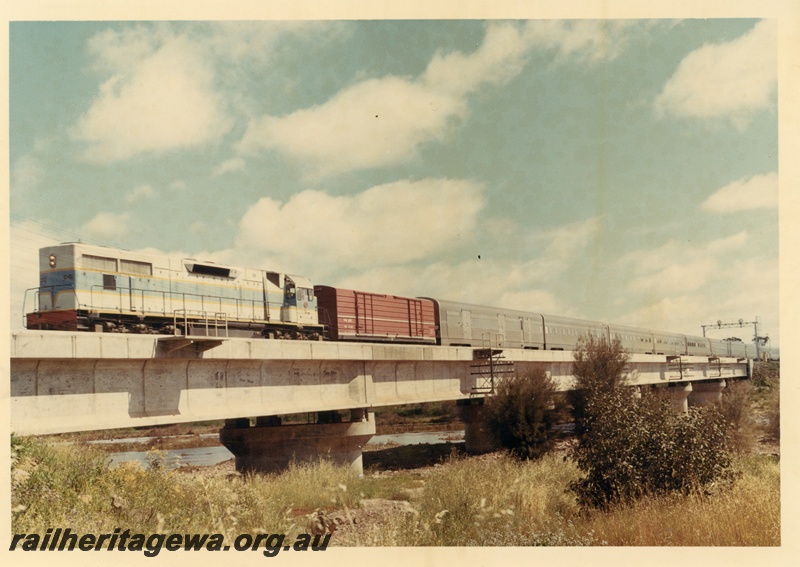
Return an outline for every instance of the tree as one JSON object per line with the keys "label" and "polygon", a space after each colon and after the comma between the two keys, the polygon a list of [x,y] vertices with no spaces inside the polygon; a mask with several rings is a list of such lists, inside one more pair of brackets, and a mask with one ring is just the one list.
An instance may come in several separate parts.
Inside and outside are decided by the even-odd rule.
{"label": "tree", "polygon": [[536,459],[551,449],[554,443],[555,432],[553,427],[558,420],[558,405],[556,386],[543,370],[538,369],[525,374],[514,374],[499,383],[493,396],[486,398],[484,404],[484,415],[488,430],[499,444],[520,459]]}

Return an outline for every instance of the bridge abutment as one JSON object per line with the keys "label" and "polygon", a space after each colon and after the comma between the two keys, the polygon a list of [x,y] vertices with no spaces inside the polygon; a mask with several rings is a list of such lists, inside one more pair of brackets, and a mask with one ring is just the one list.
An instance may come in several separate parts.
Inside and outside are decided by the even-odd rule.
{"label": "bridge abutment", "polygon": [[256,425],[251,427],[248,419],[226,420],[225,427],[220,430],[220,441],[235,457],[236,469],[240,472],[279,472],[287,469],[291,462],[315,462],[319,459],[327,459],[336,464],[349,466],[355,473],[363,474],[362,449],[375,433],[375,414],[361,409],[351,410],[351,422],[336,421],[332,412],[321,413],[316,424],[281,424],[280,418],[270,417],[257,418]]}

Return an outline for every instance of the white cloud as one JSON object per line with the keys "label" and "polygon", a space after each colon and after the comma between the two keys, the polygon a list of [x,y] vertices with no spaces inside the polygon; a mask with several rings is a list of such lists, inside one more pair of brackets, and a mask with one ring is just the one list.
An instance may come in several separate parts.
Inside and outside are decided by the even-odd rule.
{"label": "white cloud", "polygon": [[44,176],[44,172],[38,160],[30,155],[19,157],[14,163],[11,169],[11,187],[14,192],[26,192],[32,190],[40,183]]}
{"label": "white cloud", "polygon": [[126,213],[121,213],[101,212],[81,227],[80,233],[85,235],[87,239],[92,239],[102,241],[124,235],[128,230],[128,225],[129,215]]}
{"label": "white cloud", "polygon": [[219,176],[233,171],[242,170],[245,166],[245,161],[241,158],[231,158],[221,163],[212,170],[212,176]]}
{"label": "white cloud", "polygon": [[[536,20],[528,23],[526,31],[527,38],[538,46],[556,50],[557,61],[562,62],[569,58],[590,62],[616,58],[627,47],[631,28],[644,26],[641,22],[621,20],[579,20],[571,21],[549,20]],[[644,24],[645,29],[653,24]]]}
{"label": "white cloud", "polygon": [[703,313],[707,313],[710,303],[696,293],[675,296],[665,297],[655,295],[641,307],[632,311],[615,322],[653,330],[684,333],[694,335],[703,335],[700,325],[706,323]]}
{"label": "white cloud", "polygon": [[418,82],[431,92],[449,93],[457,97],[462,97],[474,91],[482,84],[504,84],[520,73],[526,62],[526,55],[532,46],[525,36],[523,28],[510,24],[495,24],[488,27],[483,42],[476,51],[470,54],[455,52],[447,54],[436,53],[430,63]]}
{"label": "white cloud", "polygon": [[[778,345],[780,341],[780,332],[778,316],[778,298],[775,292],[778,288],[778,263],[772,258],[738,258],[734,255],[726,255],[724,261],[712,262],[715,272],[703,288],[686,290],[679,288],[635,295],[628,294],[624,301],[626,305],[640,305],[621,319],[620,322],[653,329],[679,332],[702,336],[702,325],[718,321],[733,322],[743,319],[750,322],[759,317],[759,334],[769,334],[773,344]],[[753,326],[749,325],[744,328],[735,327],[706,333],[709,337],[721,339],[731,336],[737,336],[748,343],[753,339]]]}
{"label": "white cloud", "polygon": [[266,64],[274,55],[274,46],[288,36],[306,37],[311,41],[322,41],[346,35],[352,25],[346,21],[304,20],[287,20],[283,21],[222,21],[207,25],[201,24],[196,28],[196,35],[202,37],[219,57],[225,60],[234,62],[236,67],[244,60],[253,61],[257,64]]}
{"label": "white cloud", "polygon": [[700,245],[692,245],[672,240],[658,248],[641,250],[629,254],[620,259],[620,263],[631,276],[626,288],[629,292],[638,293],[644,296],[671,296],[699,289],[717,277],[724,257],[742,248],[748,240],[747,232],[741,232],[731,236],[714,240]]}
{"label": "white cloud", "polygon": [[689,54],[680,64],[655,101],[655,108],[660,115],[668,114],[699,118],[728,118],[739,128],[744,127],[755,112],[773,106],[777,80],[777,62],[776,25],[774,21],[765,20],[756,24],[752,30],[735,40],[725,43],[705,45]]}
{"label": "white cloud", "polygon": [[78,120],[71,133],[73,139],[88,144],[83,158],[96,162],[110,162],[127,159],[143,153],[160,152],[203,145],[218,139],[229,130],[231,123],[223,109],[223,99],[215,92],[213,70],[196,44],[183,37],[157,32],[150,35],[139,28],[132,31],[118,33],[109,31],[99,35],[92,41],[92,51],[96,58],[98,68],[111,70],[111,75],[102,85],[90,108]]}
{"label": "white cloud", "polygon": [[601,218],[593,217],[587,220],[573,223],[534,234],[533,239],[539,243],[537,248],[544,247],[544,252],[541,257],[537,259],[536,263],[542,274],[560,274],[580,255],[596,236],[601,229]]}
{"label": "white cloud", "polygon": [[[525,260],[502,258],[475,258],[459,262],[441,261],[369,268],[351,276],[337,280],[334,285],[401,295],[421,295],[442,299],[504,308],[563,314],[567,309],[551,289],[559,289],[559,278],[580,256],[581,251],[591,242],[599,227],[599,219],[593,218],[585,221],[534,234],[529,239],[537,244],[531,248],[540,252]],[[483,231],[485,221],[476,230]]]}
{"label": "white cloud", "polygon": [[399,164],[414,159],[423,144],[443,139],[453,125],[464,119],[468,113],[468,97],[485,85],[502,85],[516,77],[525,67],[530,50],[535,47],[555,47],[564,57],[583,53],[587,59],[610,56],[610,49],[599,49],[600,45],[621,45],[620,33],[609,34],[609,27],[599,23],[573,24],[561,22],[549,25],[532,22],[523,26],[513,23],[492,23],[488,27],[482,44],[472,53],[455,52],[435,55],[424,72],[417,78],[390,76],[362,81],[345,88],[325,103],[280,117],[264,115],[251,122],[238,147],[241,152],[252,153],[263,150],[279,151],[311,168],[311,176],[323,176],[364,168]]}
{"label": "white cloud", "polygon": [[301,110],[284,117],[264,116],[251,123],[239,145],[240,151],[251,152],[263,149],[277,150],[307,165],[314,174],[321,176],[349,171],[365,167],[376,167],[402,163],[412,159],[423,143],[442,138],[450,121],[464,115],[467,103],[461,98],[433,90],[421,84],[396,77],[387,77],[382,79],[368,80],[345,89],[323,105]]}
{"label": "white cloud", "polygon": [[331,283],[339,287],[398,295],[431,297],[437,299],[463,302],[473,304],[549,313],[563,313],[563,307],[556,296],[548,290],[536,286],[538,280],[541,285],[541,274],[535,261],[517,264],[502,260],[480,260],[474,259],[458,263],[438,262],[427,264],[412,264],[401,266],[387,266],[369,269]]}
{"label": "white cloud", "polygon": [[137,202],[149,199],[155,195],[154,191],[151,186],[144,184],[136,187],[131,192],[126,195],[125,200],[128,205],[133,204]]}
{"label": "white cloud", "polygon": [[482,187],[467,181],[440,179],[429,179],[415,182],[403,181],[374,187],[359,194],[348,196],[331,196],[319,191],[305,191],[295,195],[285,204],[270,198],[262,198],[242,218],[236,246],[284,258],[285,263],[318,274],[337,266],[354,268],[405,263],[421,259],[451,248],[472,237],[484,200]]}
{"label": "white cloud", "polygon": [[[751,322],[756,316],[775,342],[779,341],[777,288],[779,279],[777,258],[768,252],[754,256],[745,249],[750,239],[745,231],[693,246],[673,240],[658,248],[641,250],[627,255],[621,259],[617,268],[630,275],[628,284],[620,292],[617,304],[632,309],[627,315],[620,317],[619,322],[648,328],[702,335],[701,325],[717,321],[732,322],[741,318]],[[708,335],[717,338],[737,336],[746,341],[752,340],[752,326],[743,330],[736,328]]]}
{"label": "white cloud", "polygon": [[731,213],[763,208],[778,209],[778,174],[773,172],[762,175],[758,175],[735,181],[723,187],[710,196],[702,205],[702,209],[711,213]]}

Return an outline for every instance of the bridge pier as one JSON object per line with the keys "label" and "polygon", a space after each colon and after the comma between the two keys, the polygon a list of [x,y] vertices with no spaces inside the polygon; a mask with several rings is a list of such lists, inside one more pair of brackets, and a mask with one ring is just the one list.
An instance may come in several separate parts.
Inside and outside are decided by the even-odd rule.
{"label": "bridge pier", "polygon": [[485,423],[483,405],[483,399],[479,398],[472,398],[457,401],[458,412],[464,424],[465,438],[465,450],[470,453],[482,453],[494,451],[499,448],[498,444],[490,433]]}
{"label": "bridge pier", "polygon": [[220,441],[235,457],[236,470],[240,472],[279,472],[287,469],[291,462],[316,462],[319,458],[327,459],[337,464],[347,465],[359,475],[363,474],[362,448],[376,432],[374,413],[359,409],[351,410],[351,421],[342,422],[334,418],[333,412],[320,412],[317,424],[282,424],[279,417],[270,416],[257,418],[256,425],[251,427],[248,419],[226,420],[225,427],[220,430]]}
{"label": "bridge pier", "polygon": [[688,383],[679,383],[671,384],[666,389],[666,393],[673,404],[673,406],[676,410],[684,413],[688,413],[688,400],[689,396],[693,390],[692,384],[687,382]]}
{"label": "bridge pier", "polygon": [[722,398],[722,394],[723,390],[726,386],[726,380],[720,380],[718,381],[710,381],[694,382],[692,385],[692,391],[688,397],[688,405],[692,406],[707,405],[720,402]]}

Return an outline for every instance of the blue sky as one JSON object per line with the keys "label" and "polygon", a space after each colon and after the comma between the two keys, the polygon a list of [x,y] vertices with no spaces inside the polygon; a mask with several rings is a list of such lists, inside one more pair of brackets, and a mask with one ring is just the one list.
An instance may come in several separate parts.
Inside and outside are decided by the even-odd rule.
{"label": "blue sky", "polygon": [[[731,19],[670,20],[508,20],[236,22],[14,22],[10,24],[10,173],[12,329],[20,327],[24,289],[37,285],[37,248],[46,244],[75,240],[307,275],[313,282],[402,295],[425,296],[698,334],[702,324],[758,317],[763,331],[778,344],[778,189],[777,28],[775,20]],[[710,336],[752,338],[752,327],[711,332]]]}

